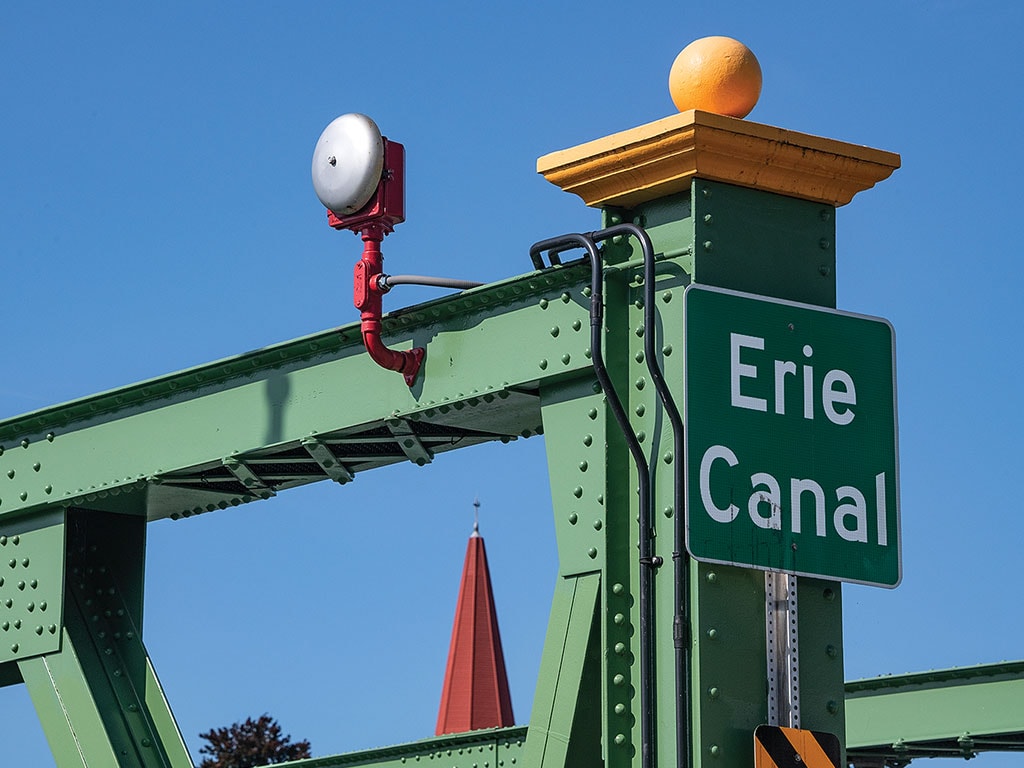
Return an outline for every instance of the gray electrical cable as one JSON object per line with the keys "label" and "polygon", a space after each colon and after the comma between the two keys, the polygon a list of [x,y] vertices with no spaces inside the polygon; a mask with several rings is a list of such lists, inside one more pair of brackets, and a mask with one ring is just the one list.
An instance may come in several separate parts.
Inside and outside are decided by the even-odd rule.
{"label": "gray electrical cable", "polygon": [[473,281],[417,275],[391,275],[381,274],[378,280],[378,287],[384,293],[388,292],[393,286],[406,284],[413,285],[419,285],[464,290],[479,287],[484,283]]}

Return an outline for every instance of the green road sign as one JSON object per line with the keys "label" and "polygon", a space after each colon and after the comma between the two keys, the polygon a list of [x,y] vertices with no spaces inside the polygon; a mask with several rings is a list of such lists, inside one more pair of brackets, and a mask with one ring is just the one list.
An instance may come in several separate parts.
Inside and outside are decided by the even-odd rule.
{"label": "green road sign", "polygon": [[900,582],[899,491],[893,328],[886,320],[695,285],[687,287],[685,303],[685,399],[687,508],[687,550],[697,559],[894,588]]}

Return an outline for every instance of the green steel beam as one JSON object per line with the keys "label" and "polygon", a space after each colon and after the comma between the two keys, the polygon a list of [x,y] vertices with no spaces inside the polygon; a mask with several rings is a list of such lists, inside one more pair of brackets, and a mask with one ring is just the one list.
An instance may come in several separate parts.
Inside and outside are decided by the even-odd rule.
{"label": "green steel beam", "polygon": [[[589,371],[587,334],[575,330],[575,323],[587,323],[588,300],[581,294],[583,270],[561,268],[513,279],[388,315],[384,325],[394,346],[427,346],[424,374],[410,390],[399,376],[376,366],[363,351],[358,325],[351,325],[0,422],[0,522],[47,508],[75,506],[141,515],[150,520],[190,515],[266,497],[279,490],[323,479],[345,480],[362,470],[401,461],[424,463],[435,453],[491,440],[509,440],[539,432],[538,380]],[[531,354],[509,354],[509,346],[529,337]]]}
{"label": "green steel beam", "polygon": [[1019,661],[854,681],[846,684],[847,751],[850,762],[858,766],[901,765],[914,758],[947,756],[969,758],[983,751],[1024,751],[1024,661]]}
{"label": "green steel beam", "polygon": [[382,768],[470,768],[515,768],[524,764],[523,759],[524,743],[527,736],[527,727],[487,729],[464,734],[445,735],[401,745],[277,764],[283,768],[360,768],[364,766],[378,766]]}
{"label": "green steel beam", "polygon": [[600,732],[600,680],[595,672],[600,666],[600,624],[597,613],[600,578],[598,573],[558,580],[556,588],[523,758],[524,764],[538,768],[587,768],[602,762]]}

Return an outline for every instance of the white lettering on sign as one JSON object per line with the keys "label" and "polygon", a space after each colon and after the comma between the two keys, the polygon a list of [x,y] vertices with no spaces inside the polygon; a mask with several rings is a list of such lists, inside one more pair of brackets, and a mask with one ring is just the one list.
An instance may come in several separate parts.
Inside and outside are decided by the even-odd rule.
{"label": "white lettering on sign", "polygon": [[740,362],[740,349],[745,348],[764,350],[764,339],[730,332],[730,376],[731,402],[732,406],[761,411],[767,411],[767,400],[741,394],[741,378],[756,378],[757,374],[756,366]]}
{"label": "white lettering on sign", "polygon": [[[838,536],[846,541],[868,543],[868,501],[861,489],[845,484],[834,491],[836,505],[832,512],[832,528]],[[747,504],[747,512],[753,524],[764,529],[781,530],[783,524],[782,515],[784,509],[782,487],[774,476],[765,472],[755,472],[749,475],[750,493]],[[705,452],[700,463],[699,480],[700,495],[706,513],[715,521],[724,524],[732,523],[739,515],[739,507],[730,501],[727,507],[718,507],[712,496],[712,472],[724,471],[739,466],[739,460],[734,451],[723,445],[712,445]],[[815,534],[819,537],[826,537],[828,519],[825,490],[815,480],[792,478],[789,483],[790,533],[801,534],[805,508],[803,502],[806,495],[810,497],[813,514]],[[878,546],[887,546],[886,472],[875,474],[874,500],[875,508],[876,539]],[[739,484],[732,482],[718,483],[719,487],[737,488]],[[725,467],[716,467],[716,462],[724,462]]]}
{"label": "white lettering on sign", "polygon": [[[758,364],[741,361],[742,350],[765,351],[765,338],[730,332],[730,405],[734,407],[763,412],[768,410],[768,399],[744,393],[743,388],[744,379],[755,381],[760,377]],[[821,410],[832,423],[841,426],[849,425],[856,415],[852,407],[856,405],[856,387],[850,374],[840,369],[832,369],[821,379],[820,396]],[[786,415],[786,376],[797,376],[797,362],[777,359],[773,361],[774,367],[774,414]],[[803,418],[813,420],[815,416],[815,404],[814,367],[806,362],[802,367]],[[801,351],[808,360],[813,356],[813,348],[806,344]]]}
{"label": "white lettering on sign", "polygon": [[715,521],[722,523],[733,522],[739,511],[735,504],[730,504],[727,508],[723,509],[716,507],[711,497],[709,481],[712,463],[718,459],[724,460],[731,467],[738,465],[738,459],[732,451],[723,446],[711,446],[705,453],[702,459],[700,469],[700,490],[702,501],[707,512]]}

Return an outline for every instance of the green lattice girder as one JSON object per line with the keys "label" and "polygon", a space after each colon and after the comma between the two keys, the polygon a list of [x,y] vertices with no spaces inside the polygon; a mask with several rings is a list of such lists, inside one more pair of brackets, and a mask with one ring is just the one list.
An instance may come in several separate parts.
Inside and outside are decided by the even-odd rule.
{"label": "green lattice girder", "polygon": [[[428,462],[435,453],[488,441],[546,433],[563,597],[571,583],[574,597],[554,605],[534,710],[535,725],[522,760],[550,768],[591,764],[602,757],[607,768],[639,764],[639,582],[636,471],[595,381],[589,357],[589,269],[570,265],[518,277],[392,314],[385,319],[386,341],[393,347],[425,346],[425,371],[410,390],[399,375],[377,368],[363,352],[357,326],[352,325],[0,422],[0,533],[57,509],[79,520],[145,520],[192,515],[265,497],[286,488],[323,479],[346,482],[366,469],[400,461]],[[643,353],[644,333],[655,333],[661,364],[681,409],[683,289],[691,280],[826,306],[834,306],[834,210],[829,206],[697,180],[689,192],[647,204],[628,215],[648,228],[660,257],[656,289],[658,327],[644,329],[640,250],[626,242],[607,245],[605,351],[612,379],[653,468],[654,552],[667,563],[653,576],[654,713],[656,766],[675,764],[672,539],[678,510],[673,508],[672,483],[676,466],[671,431],[650,381]],[[763,583],[758,572],[690,564],[686,570],[693,612],[687,647],[695,662],[688,696],[694,709],[692,745],[696,766],[712,757],[724,768],[751,764],[750,733],[766,719]],[[16,661],[29,683],[60,762],[76,765],[49,691],[80,689],[94,694],[97,704],[72,706],[81,722],[101,722],[100,749],[132,749],[185,766],[180,741],[151,673],[138,634],[111,652],[133,660],[130,692],[105,660],[104,631],[84,626],[74,573],[66,573],[61,651],[16,653],[0,669],[0,680],[16,680],[9,667]],[[802,579],[800,593],[803,726],[844,735],[840,587]],[[106,556],[106,567],[120,574],[117,594],[140,625],[143,537]],[[39,670],[43,659],[67,669],[63,679],[43,684]],[[609,224],[622,213],[605,211]],[[68,553],[78,544],[69,533]],[[557,685],[546,677],[558,669]]]}

